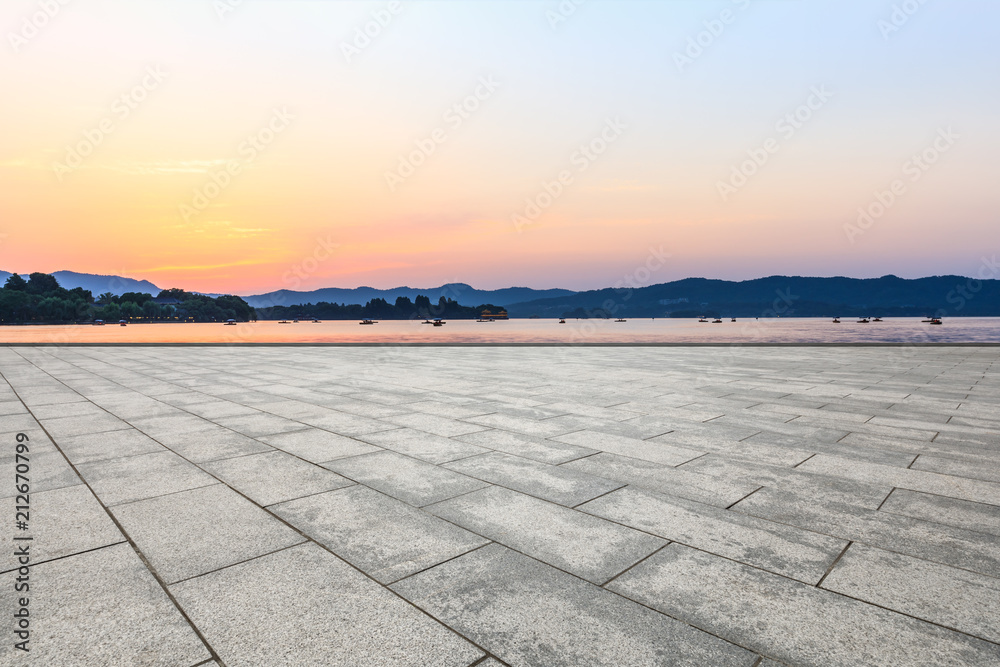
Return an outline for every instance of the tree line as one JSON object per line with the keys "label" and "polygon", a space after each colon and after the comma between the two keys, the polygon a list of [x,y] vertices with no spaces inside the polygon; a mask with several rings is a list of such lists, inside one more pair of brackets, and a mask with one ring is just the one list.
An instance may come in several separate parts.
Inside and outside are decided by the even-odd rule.
{"label": "tree line", "polygon": [[339,320],[365,319],[380,320],[435,319],[478,319],[485,309],[497,314],[503,307],[488,304],[472,307],[464,306],[451,299],[441,296],[438,302],[433,304],[428,296],[418,295],[414,301],[400,295],[393,304],[382,298],[374,298],[364,305],[321,302],[310,304],[287,306],[275,306],[257,309],[259,319],[270,320],[301,319]]}
{"label": "tree line", "polygon": [[43,273],[31,273],[27,279],[15,273],[9,277],[0,292],[0,324],[90,322],[101,319],[107,322],[130,321],[148,321],[222,322],[229,319],[248,321],[256,319],[255,310],[238,296],[227,295],[216,297],[190,293],[175,288],[161,291],[156,297],[147,293],[129,292],[118,296],[108,291],[95,299],[90,291],[79,288],[68,290],[60,286],[56,277]]}

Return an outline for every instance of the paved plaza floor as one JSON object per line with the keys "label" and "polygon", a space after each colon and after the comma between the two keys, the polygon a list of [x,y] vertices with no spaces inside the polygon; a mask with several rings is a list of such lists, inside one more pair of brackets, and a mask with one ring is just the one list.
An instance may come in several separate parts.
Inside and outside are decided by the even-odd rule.
{"label": "paved plaza floor", "polygon": [[[148,666],[560,667],[850,665],[867,666],[1000,665],[1000,348],[954,347],[0,347],[0,493],[4,541],[0,665],[35,667]],[[27,627],[29,653],[15,648],[17,627]],[[30,500],[15,485],[16,472],[27,472]],[[14,518],[27,501],[31,518],[19,529]],[[31,581],[29,592],[14,592],[19,576]],[[25,548],[28,565],[21,570],[14,550]]]}

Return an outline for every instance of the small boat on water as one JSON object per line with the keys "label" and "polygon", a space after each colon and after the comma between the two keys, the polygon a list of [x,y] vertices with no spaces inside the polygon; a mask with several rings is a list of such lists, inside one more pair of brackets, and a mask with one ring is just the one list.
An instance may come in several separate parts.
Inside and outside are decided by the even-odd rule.
{"label": "small boat on water", "polygon": [[293,320],[293,323],[299,323],[299,321],[300,320],[297,319]]}
{"label": "small boat on water", "polygon": [[871,322],[870,321],[868,318],[865,317],[858,319],[857,323],[862,323],[866,324]]}
{"label": "small boat on water", "polygon": [[932,325],[942,325],[943,323],[941,319],[939,318],[932,318],[929,323]]}
{"label": "small boat on water", "polygon": [[97,321],[96,319],[93,323],[94,326],[104,326],[105,324],[106,323],[102,320],[98,319]]}
{"label": "small boat on water", "polygon": [[703,323],[705,323],[709,321],[708,319],[703,316],[698,321],[698,322]]}
{"label": "small boat on water", "polygon": [[882,318],[878,317],[876,317],[872,319],[872,322],[879,322],[877,323],[883,322]]}
{"label": "small boat on water", "polygon": [[733,317],[731,318],[731,322],[737,322],[737,318]]}
{"label": "small boat on water", "polygon": [[279,324],[289,324],[292,323],[286,320],[281,320],[283,321],[279,321]]}
{"label": "small boat on water", "polygon": [[127,326],[127,321],[123,319],[119,321],[119,325],[122,326]]}
{"label": "small boat on water", "polygon": [[313,319],[311,323],[320,323],[322,322],[318,319]]}
{"label": "small boat on water", "polygon": [[447,323],[442,320],[442,319],[438,318],[433,321],[433,326],[437,327],[442,326]]}
{"label": "small boat on water", "polygon": [[565,324],[566,322],[566,320],[564,319],[560,319],[559,322],[561,324]]}
{"label": "small boat on water", "polygon": [[225,321],[224,325],[229,326],[233,326],[237,325],[237,322],[233,319],[229,319]]}
{"label": "small boat on water", "polygon": [[622,323],[626,322],[628,320],[621,318],[617,319],[616,318],[615,322]]}
{"label": "small boat on water", "polygon": [[366,320],[363,320],[358,324],[363,325],[372,325],[376,324],[376,322],[372,320],[368,319],[364,319]]}
{"label": "small boat on water", "polygon": [[713,320],[712,323],[722,323],[722,319],[721,318],[717,318]]}
{"label": "small boat on water", "polygon": [[841,319],[838,316],[833,318],[832,323],[840,324],[841,323]]}

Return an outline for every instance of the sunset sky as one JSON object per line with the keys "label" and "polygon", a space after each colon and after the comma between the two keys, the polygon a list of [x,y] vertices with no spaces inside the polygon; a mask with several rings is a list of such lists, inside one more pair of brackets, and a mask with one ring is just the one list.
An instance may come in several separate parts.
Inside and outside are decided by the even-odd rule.
{"label": "sunset sky", "polygon": [[[918,277],[946,273],[973,275],[984,257],[1000,253],[1000,188],[996,183],[1000,138],[1000,4],[992,0],[613,0],[562,0],[395,2],[211,0],[5,0],[0,6],[0,123],[0,269],[20,272],[65,270],[122,275],[191,290],[251,294],[285,288],[430,286],[462,281],[487,290],[513,285],[586,289],[609,286],[643,266],[652,251],[671,255],[648,284],[691,276],[742,279],[778,274]],[[859,207],[874,214],[859,226]]]}

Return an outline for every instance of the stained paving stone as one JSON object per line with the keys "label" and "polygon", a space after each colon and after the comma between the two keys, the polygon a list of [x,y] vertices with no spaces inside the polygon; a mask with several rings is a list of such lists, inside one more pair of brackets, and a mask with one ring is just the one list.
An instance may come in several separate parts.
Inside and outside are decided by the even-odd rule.
{"label": "stained paving stone", "polygon": [[1000,628],[995,621],[1000,615],[1000,579],[970,572],[859,544],[853,544],[844,554],[823,582],[822,587],[842,594],[951,628],[996,643],[1000,643]]}
{"label": "stained paving stone", "polygon": [[393,452],[384,451],[338,460],[323,465],[328,469],[414,506],[424,506],[487,486],[483,481]]}
{"label": "stained paving stone", "polygon": [[255,439],[219,426],[210,425],[206,428],[175,434],[157,434],[157,440],[170,449],[188,460],[198,463],[273,451],[271,447]]}
{"label": "stained paving stone", "polygon": [[576,429],[572,427],[565,427],[542,420],[533,419],[526,417],[519,417],[496,413],[479,416],[467,417],[464,421],[469,423],[525,435],[545,437],[550,437],[566,433]]}
{"label": "stained paving stone", "polygon": [[375,665],[382,667],[467,667],[483,655],[477,648],[320,547],[309,543],[215,572],[169,587],[179,603],[228,667],[274,664],[276,658],[281,664],[344,667]]}
{"label": "stained paving stone", "polygon": [[[78,667],[82,665],[141,665],[151,667],[191,666],[211,657],[208,650],[130,546],[120,544],[40,564],[32,568],[30,613],[33,620],[29,655],[17,650],[9,637],[0,644],[0,664],[15,666]],[[16,596],[12,586],[4,586],[0,598],[5,619],[13,617]]]}
{"label": "stained paving stone", "polygon": [[678,544],[671,544],[611,583],[607,588],[715,635],[792,665],[827,667],[834,665],[871,665],[907,667],[950,665],[984,666],[1000,664],[1000,646],[944,628]]}
{"label": "stained paving stone", "polygon": [[300,430],[304,427],[302,423],[262,412],[256,412],[256,414],[214,418],[215,423],[242,434],[251,437],[263,436]]}
{"label": "stained paving stone", "polygon": [[325,463],[337,459],[381,451],[381,448],[365,443],[359,440],[320,429],[308,428],[303,430],[267,436],[259,436],[259,440],[284,451],[314,463]]}
{"label": "stained paving stone", "polygon": [[273,506],[272,510],[288,522],[379,582],[387,584],[487,544],[488,540],[404,503],[362,486],[307,497]]}
{"label": "stained paving stone", "polygon": [[384,418],[387,422],[441,436],[449,437],[487,430],[485,426],[467,423],[450,418],[418,412],[403,415],[393,416]]}
{"label": "stained paving stone", "polygon": [[883,512],[902,515],[998,536],[1000,536],[1000,506],[966,501],[903,489],[895,489],[879,509]]}
{"label": "stained paving stone", "polygon": [[874,510],[879,507],[892,490],[892,486],[884,483],[865,482],[829,475],[812,474],[797,468],[790,468],[728,458],[715,454],[710,454],[682,466],[679,470],[710,476],[725,482],[796,491],[804,502],[818,503],[837,502],[852,504]]}
{"label": "stained paving stone", "polygon": [[434,464],[442,464],[487,452],[487,449],[460,441],[411,428],[401,428],[357,437],[365,442]]}
{"label": "stained paving stone", "polygon": [[974,460],[961,460],[931,455],[920,455],[912,465],[912,469],[945,474],[951,476],[970,478],[993,482],[1000,482],[1000,450],[993,457],[978,457]]}
{"label": "stained paving stone", "polygon": [[392,585],[393,590],[511,665],[544,667],[645,665],[752,666],[759,658],[743,649],[622,598],[499,545],[491,545]]}
{"label": "stained paving stone", "polygon": [[684,469],[606,453],[599,454],[565,463],[562,467],[621,482],[625,484],[725,508],[735,503],[761,487],[759,485],[719,480],[715,477],[690,472]]}
{"label": "stained paving stone", "polygon": [[[130,424],[113,415],[104,412],[83,416],[76,416],[64,417],[42,420],[41,424],[52,437],[56,439],[63,437],[93,433],[100,433],[131,428]],[[17,426],[14,428],[28,428],[25,426]]]}
{"label": "stained paving stone", "polygon": [[166,451],[165,447],[136,429],[127,429],[105,433],[74,436],[59,438],[59,447],[74,465],[104,460]]}
{"label": "stained paving stone", "polygon": [[464,459],[445,465],[448,469],[491,483],[495,484],[562,505],[573,507],[623,486],[624,484],[573,469],[549,465],[523,458],[501,453],[491,453]]}
{"label": "stained paving stone", "polygon": [[579,510],[598,516],[693,547],[808,583],[816,584],[847,545],[847,541],[768,521],[684,499],[632,488],[625,488],[582,505]]}
{"label": "stained paving stone", "polygon": [[471,444],[548,464],[557,465],[595,454],[598,450],[535,437],[521,435],[499,430],[489,430],[458,437],[454,439]]}
{"label": "stained paving stone", "polygon": [[599,585],[605,582],[664,545],[667,541],[598,518],[499,487],[491,487],[430,506],[427,510],[460,526]]}
{"label": "stained paving stone", "polygon": [[596,450],[673,466],[682,464],[702,456],[705,452],[656,442],[590,431],[578,431],[567,435],[551,438],[557,441],[591,448]]}
{"label": "stained paving stone", "polygon": [[817,455],[800,466],[798,470],[842,477],[862,482],[887,485],[946,496],[969,501],[1000,505],[1000,483],[977,480],[931,472],[865,463],[839,457]]}
{"label": "stained paving stone", "polygon": [[77,469],[103,503],[110,506],[216,484],[216,480],[193,464],[171,452],[161,452],[99,461],[78,465]]}
{"label": "stained paving stone", "polygon": [[733,510],[841,538],[993,576],[1000,577],[1000,537],[888,513],[830,501],[820,505],[814,504],[792,492],[778,489],[764,488],[733,506]]}
{"label": "stained paving stone", "polygon": [[167,583],[176,582],[253,558],[302,542],[305,538],[223,484],[210,486],[113,507],[112,512],[140,550]]}
{"label": "stained paving stone", "polygon": [[353,485],[353,482],[317,465],[304,461],[284,452],[274,451],[267,453],[233,458],[204,464],[202,468],[223,481],[258,504],[265,506]]}
{"label": "stained paving stone", "polygon": [[[33,538],[30,545],[31,563],[36,564],[125,541],[124,537],[87,487],[82,484],[38,493],[30,493],[29,516],[30,534]],[[4,516],[14,519],[18,499],[13,496],[0,501]],[[12,559],[0,560],[0,572],[15,569],[18,564]]]}

